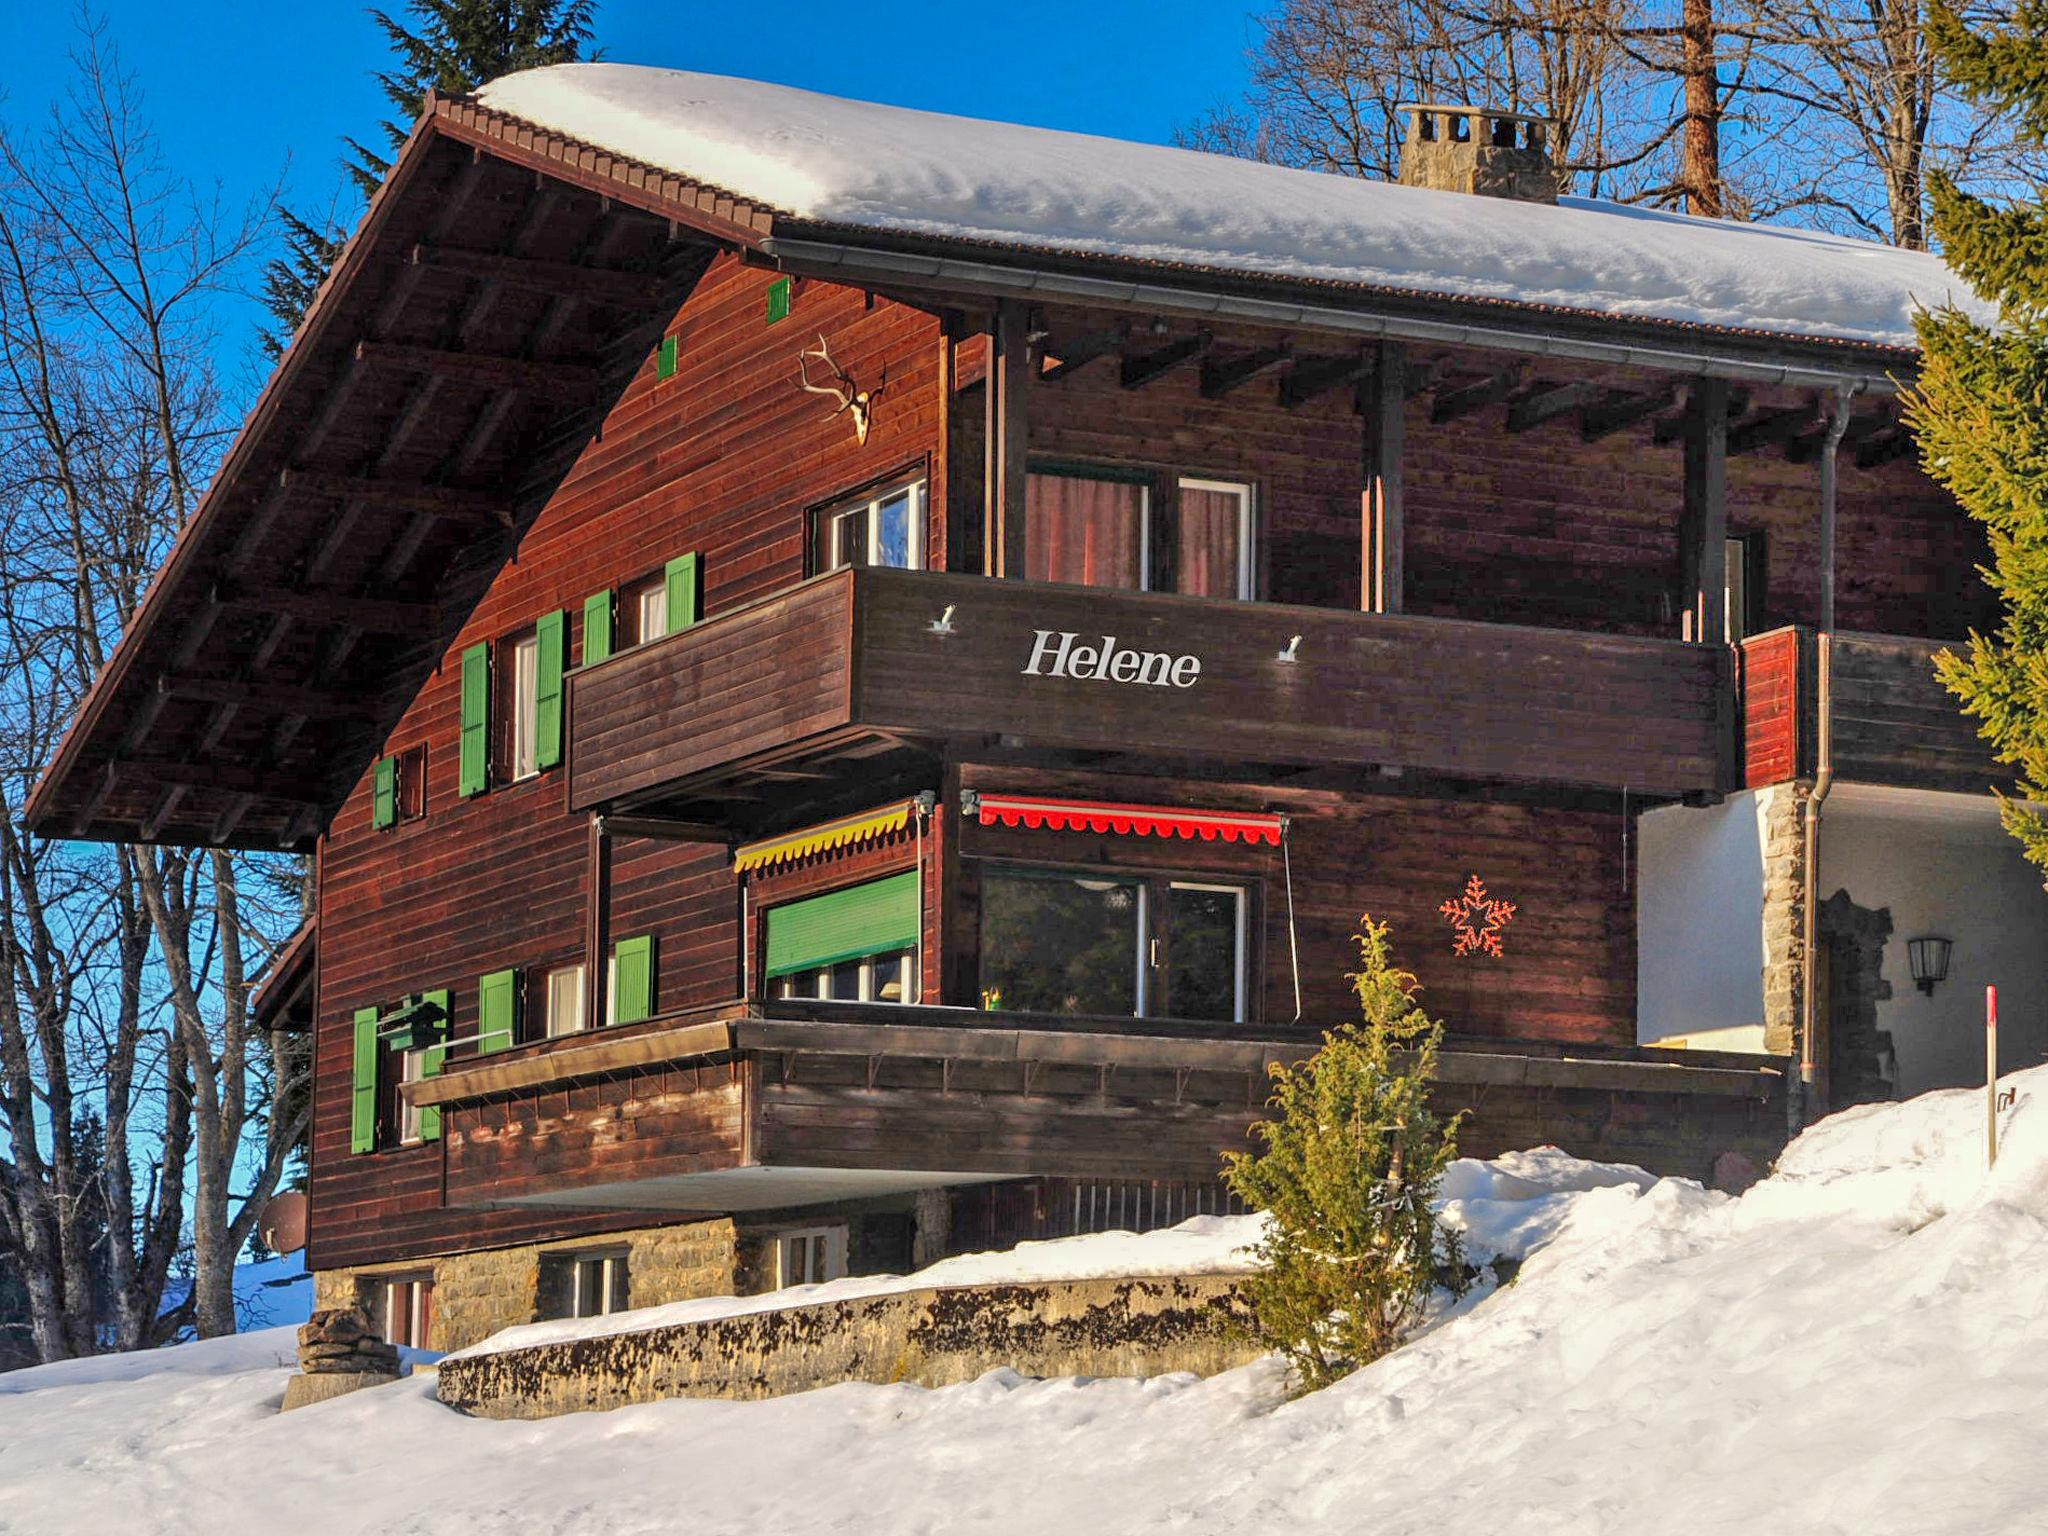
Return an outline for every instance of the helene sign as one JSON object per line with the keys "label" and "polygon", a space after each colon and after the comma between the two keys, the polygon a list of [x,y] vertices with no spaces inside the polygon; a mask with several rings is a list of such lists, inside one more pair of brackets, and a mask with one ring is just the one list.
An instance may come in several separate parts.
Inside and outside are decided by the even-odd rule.
{"label": "helene sign", "polygon": [[1078,632],[1037,630],[1030,658],[1022,670],[1023,675],[1180,688],[1193,687],[1200,677],[1202,664],[1199,656],[1158,651],[1143,651],[1121,646],[1114,635],[1099,636],[1099,643],[1081,643]]}

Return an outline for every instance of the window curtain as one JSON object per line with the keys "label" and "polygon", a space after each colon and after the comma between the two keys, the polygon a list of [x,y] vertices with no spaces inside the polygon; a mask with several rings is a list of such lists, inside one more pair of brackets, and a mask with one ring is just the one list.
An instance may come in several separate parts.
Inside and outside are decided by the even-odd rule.
{"label": "window curtain", "polygon": [[1142,587],[1143,524],[1145,513],[1145,487],[1138,483],[1059,474],[1033,474],[1027,477],[1027,577],[1032,580],[1135,589]]}
{"label": "window curtain", "polygon": [[1184,594],[1231,599],[1241,597],[1239,581],[1244,498],[1238,491],[1196,488],[1183,485],[1179,490],[1179,540],[1176,590]]}

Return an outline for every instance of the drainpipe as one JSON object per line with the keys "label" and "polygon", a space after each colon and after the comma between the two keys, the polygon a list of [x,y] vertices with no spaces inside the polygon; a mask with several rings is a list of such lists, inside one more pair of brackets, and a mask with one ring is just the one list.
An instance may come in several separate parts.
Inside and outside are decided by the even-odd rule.
{"label": "drainpipe", "polygon": [[1803,963],[1798,1094],[1787,1097],[1790,1129],[1796,1135],[1814,1109],[1817,1096],[1819,1011],[1818,962],[1820,947],[1819,878],[1820,832],[1823,812],[1834,778],[1832,755],[1832,641],[1835,628],[1837,460],[1857,389],[1847,386],[1837,392],[1833,415],[1823,444],[1820,463],[1820,562],[1821,596],[1820,631],[1816,638],[1816,773],[1803,821]]}

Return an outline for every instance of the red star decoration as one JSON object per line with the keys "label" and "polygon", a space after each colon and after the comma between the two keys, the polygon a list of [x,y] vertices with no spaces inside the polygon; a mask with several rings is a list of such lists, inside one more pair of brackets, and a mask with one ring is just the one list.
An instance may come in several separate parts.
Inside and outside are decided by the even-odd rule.
{"label": "red star decoration", "polygon": [[1515,916],[1516,904],[1488,898],[1484,881],[1475,875],[1468,879],[1462,898],[1444,901],[1438,909],[1455,931],[1454,954],[1460,956],[1484,953],[1499,959],[1503,954],[1502,933]]}

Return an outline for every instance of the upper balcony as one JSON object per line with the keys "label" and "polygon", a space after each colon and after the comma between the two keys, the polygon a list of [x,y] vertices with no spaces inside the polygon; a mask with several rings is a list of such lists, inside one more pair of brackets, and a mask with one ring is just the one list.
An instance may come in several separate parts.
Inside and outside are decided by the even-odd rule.
{"label": "upper balcony", "polygon": [[939,753],[1016,750],[1109,754],[1134,766],[1228,767],[1233,778],[1256,779],[1261,769],[1375,767],[1454,777],[1632,790],[1653,798],[1716,794],[1733,777],[1732,653],[1677,641],[873,568],[836,572],[586,669],[572,678],[570,808],[651,812],[729,825],[731,800],[775,792],[779,801],[857,758],[870,785],[893,770],[924,771]]}

